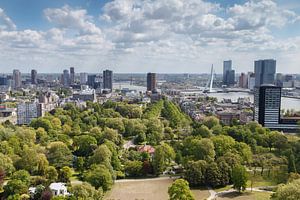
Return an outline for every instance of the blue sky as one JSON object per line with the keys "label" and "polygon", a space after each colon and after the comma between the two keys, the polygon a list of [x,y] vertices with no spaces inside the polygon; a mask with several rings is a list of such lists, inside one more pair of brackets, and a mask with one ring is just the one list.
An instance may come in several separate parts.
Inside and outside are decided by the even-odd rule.
{"label": "blue sky", "polygon": [[28,72],[31,68],[36,68],[40,72],[59,72],[73,65],[78,72],[99,72],[105,68],[110,68],[118,72],[148,72],[146,71],[181,73],[200,73],[209,72],[210,64],[215,64],[217,72],[221,72],[223,60],[232,59],[237,72],[253,71],[253,61],[257,59],[272,58],[277,59],[277,71],[287,73],[300,73],[300,0],[150,0],[9,0],[0,0],[0,52],[0,72],[11,72],[13,68],[17,68],[24,72]]}

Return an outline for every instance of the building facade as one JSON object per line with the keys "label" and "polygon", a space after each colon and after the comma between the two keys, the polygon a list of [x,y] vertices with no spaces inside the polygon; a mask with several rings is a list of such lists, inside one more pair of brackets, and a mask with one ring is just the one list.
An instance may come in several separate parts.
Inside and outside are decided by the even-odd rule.
{"label": "building facade", "polygon": [[147,91],[152,91],[150,92],[155,93],[157,91],[156,86],[156,73],[147,73]]}
{"label": "building facade", "polygon": [[235,70],[232,69],[232,61],[230,60],[226,61],[224,61],[223,64],[223,84],[229,86],[234,85],[235,83]]}
{"label": "building facade", "polygon": [[17,124],[20,125],[28,125],[34,119],[43,116],[43,108],[42,104],[38,103],[24,102],[26,103],[21,103],[17,105]]}
{"label": "building facade", "polygon": [[113,88],[113,72],[110,70],[104,70],[103,73],[103,88],[105,89],[109,89],[111,92]]}
{"label": "building facade", "polygon": [[84,85],[87,84],[88,78],[88,74],[86,73],[80,73],[80,84]]}
{"label": "building facade", "polygon": [[21,72],[19,70],[15,69],[13,71],[13,83],[14,89],[16,89],[20,88],[22,83],[21,80]]}
{"label": "building facade", "polygon": [[276,60],[271,59],[268,59],[264,60],[259,60],[255,61],[254,65],[255,75],[255,86],[258,87],[261,85],[266,84],[274,84],[275,80],[276,66]]}
{"label": "building facade", "polygon": [[70,85],[70,78],[69,71],[68,70],[64,70],[63,72],[62,79],[62,84],[66,87]]}
{"label": "building facade", "polygon": [[72,86],[75,82],[75,71],[74,67],[70,67],[70,83]]}
{"label": "building facade", "polygon": [[32,84],[36,85],[37,83],[37,70],[32,69],[31,72],[31,84]]}

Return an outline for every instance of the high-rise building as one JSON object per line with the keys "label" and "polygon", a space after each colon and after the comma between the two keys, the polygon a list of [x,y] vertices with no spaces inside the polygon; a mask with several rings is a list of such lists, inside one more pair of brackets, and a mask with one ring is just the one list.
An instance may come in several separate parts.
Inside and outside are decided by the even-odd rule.
{"label": "high-rise building", "polygon": [[35,103],[27,102],[25,103],[21,103],[17,105],[17,124],[20,125],[26,124],[28,125],[34,119],[43,116],[43,109],[42,104],[38,103]]}
{"label": "high-rise building", "polygon": [[75,83],[75,72],[74,67],[70,67],[70,83],[71,85]]}
{"label": "high-rise building", "polygon": [[80,73],[80,84],[84,85],[87,84],[88,78],[88,74],[86,73]]}
{"label": "high-rise building", "polygon": [[246,74],[245,73],[241,73],[240,77],[239,78],[239,87],[242,88],[247,88],[248,86],[248,78]]}
{"label": "high-rise building", "polygon": [[147,73],[147,91],[151,91],[153,93],[157,92],[156,91],[156,73]]}
{"label": "high-rise building", "polygon": [[256,87],[255,86],[254,93],[254,120],[256,121],[263,126],[268,128],[272,128],[277,126],[280,122],[281,97],[281,87],[279,87],[274,85],[267,84]]}
{"label": "high-rise building", "polygon": [[96,75],[88,75],[87,80],[87,84],[90,88],[94,88],[95,89]]}
{"label": "high-rise building", "polygon": [[268,59],[264,60],[259,60],[255,61],[254,65],[255,75],[255,86],[258,87],[261,85],[266,84],[274,84],[275,75],[276,71],[276,60],[271,59]]}
{"label": "high-rise building", "polygon": [[13,85],[15,89],[20,88],[22,83],[21,80],[21,72],[19,70],[15,69],[13,71]]}
{"label": "high-rise building", "polygon": [[223,64],[223,84],[228,86],[233,85],[234,85],[235,81],[235,72],[236,71],[232,70],[232,61],[230,60],[226,61],[224,61]]}
{"label": "high-rise building", "polygon": [[103,73],[103,85],[104,89],[110,89],[108,90],[112,91],[113,85],[113,72],[110,70],[104,70]]}
{"label": "high-rise building", "polygon": [[248,81],[247,86],[248,84],[248,89],[253,90],[254,90],[255,82],[255,74],[252,72],[248,72]]}
{"label": "high-rise building", "polygon": [[62,80],[62,84],[65,86],[69,86],[70,84],[70,78],[69,71],[67,70],[63,70]]}
{"label": "high-rise building", "polygon": [[8,80],[7,76],[3,76],[5,75],[1,76],[0,77],[0,83],[1,87],[3,85],[8,85]]}
{"label": "high-rise building", "polygon": [[31,71],[31,84],[37,84],[37,71],[33,69]]}

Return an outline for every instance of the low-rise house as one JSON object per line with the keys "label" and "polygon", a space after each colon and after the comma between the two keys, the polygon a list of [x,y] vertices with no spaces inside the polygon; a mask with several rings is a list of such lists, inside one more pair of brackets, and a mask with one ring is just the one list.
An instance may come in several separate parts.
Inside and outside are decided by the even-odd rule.
{"label": "low-rise house", "polygon": [[51,183],[49,187],[50,191],[52,192],[53,196],[68,196],[69,194],[69,192],[67,190],[66,184],[61,182],[56,182],[58,183]]}

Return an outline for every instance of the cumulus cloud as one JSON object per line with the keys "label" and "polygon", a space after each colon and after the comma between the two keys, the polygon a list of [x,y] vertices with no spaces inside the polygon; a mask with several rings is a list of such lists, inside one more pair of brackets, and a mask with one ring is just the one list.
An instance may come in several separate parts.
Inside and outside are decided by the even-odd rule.
{"label": "cumulus cloud", "polygon": [[79,31],[80,34],[101,34],[101,29],[96,26],[92,21],[91,17],[87,15],[87,11],[84,9],[73,9],[67,5],[61,8],[54,8],[56,9],[49,8],[45,10],[44,9],[44,14],[47,20],[52,23],[59,27],[59,28],[72,29]]}
{"label": "cumulus cloud", "polygon": [[16,26],[12,20],[7,16],[2,8],[0,8],[0,30],[7,30],[5,29],[11,30],[15,30],[16,28]]}
{"label": "cumulus cloud", "polygon": [[76,62],[86,67],[99,64],[120,66],[119,71],[125,71],[120,68],[140,72],[147,70],[153,70],[153,66],[162,66],[179,72],[187,67],[198,69],[199,63],[209,67],[212,61],[225,59],[229,57],[244,65],[241,59],[255,59],[255,55],[271,57],[286,53],[299,52],[299,40],[276,38],[271,30],[285,28],[286,24],[296,23],[299,19],[299,15],[291,10],[281,8],[274,0],[250,0],[242,4],[238,4],[225,8],[218,4],[202,0],[113,0],[105,4],[99,17],[90,15],[84,8],[74,8],[67,5],[59,8],[49,8],[44,10],[44,16],[53,27],[48,30],[41,31],[37,30],[17,30],[14,24],[0,8],[0,19],[6,19],[4,25],[0,26],[0,50],[5,49],[13,54],[13,50],[31,52],[47,60],[51,58],[71,63]]}

